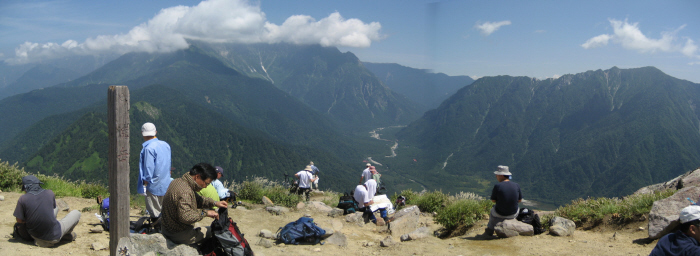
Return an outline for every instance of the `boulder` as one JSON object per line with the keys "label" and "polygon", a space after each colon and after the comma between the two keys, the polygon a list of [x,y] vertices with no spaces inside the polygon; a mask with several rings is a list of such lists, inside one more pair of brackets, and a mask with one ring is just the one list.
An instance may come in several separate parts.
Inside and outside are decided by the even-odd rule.
{"label": "boulder", "polygon": [[682,209],[690,204],[686,198],[697,199],[698,194],[700,194],[700,187],[687,187],[677,191],[674,195],[667,198],[659,200],[653,203],[652,208],[649,214],[648,231],[649,238],[653,239],[657,239],[671,232],[679,224],[678,222],[679,214]]}
{"label": "boulder", "polygon": [[70,209],[69,205],[62,199],[56,199],[56,208],[57,208],[62,211],[69,211]]}
{"label": "boulder", "polygon": [[576,227],[574,222],[568,219],[560,217],[553,217],[550,221],[550,233],[551,235],[560,236],[569,236],[573,235]]}
{"label": "boulder", "polygon": [[142,234],[132,234],[128,237],[124,237],[118,240],[117,251],[126,250],[129,255],[145,255],[149,253],[153,255],[174,256],[198,255],[197,249],[188,245],[178,245],[166,240],[161,234],[152,234],[148,235]]}
{"label": "boulder", "polygon": [[256,244],[259,245],[260,245],[266,248],[269,248],[273,246],[273,242],[271,240],[265,239],[260,239],[260,241]]}
{"label": "boulder", "polygon": [[339,232],[336,232],[332,235],[324,240],[325,242],[326,243],[335,245],[343,247],[346,247],[347,245],[347,237],[342,233],[338,231]]}
{"label": "boulder", "polygon": [[0,196],[0,201],[4,201],[5,199],[5,197],[4,196]]}
{"label": "boulder", "polygon": [[389,247],[394,246],[398,243],[397,242],[393,240],[392,236],[387,236],[386,238],[381,241],[380,242],[380,246],[383,247]]}
{"label": "boulder", "polygon": [[288,208],[280,206],[269,206],[265,208],[267,209],[266,210],[271,213],[277,215],[282,215],[290,212]]}
{"label": "boulder", "polygon": [[274,206],[274,204],[268,197],[264,196],[262,198],[262,203],[266,206]]}
{"label": "boulder", "polygon": [[299,202],[296,206],[297,209],[300,210],[304,208],[305,206],[304,202]]}
{"label": "boulder", "polygon": [[108,248],[102,244],[98,242],[95,242],[91,244],[92,249],[95,251],[97,251],[102,250]]}
{"label": "boulder", "polygon": [[700,169],[692,171],[681,178],[676,187],[677,189],[681,189],[691,187],[696,187],[700,186]]}
{"label": "boulder", "polygon": [[340,216],[342,216],[344,214],[344,210],[337,208],[333,208],[327,215],[330,217],[334,218]]}
{"label": "boulder", "polygon": [[322,237],[321,235],[321,239],[326,239],[333,235],[336,232],[332,229],[327,229],[322,227],[320,227],[326,231],[326,232]]}
{"label": "boulder", "polygon": [[275,234],[272,232],[266,229],[261,229],[263,230],[260,230],[259,236],[262,237],[269,239],[275,239]]}
{"label": "boulder", "polygon": [[507,238],[521,235],[524,236],[530,236],[534,235],[534,229],[532,225],[524,223],[515,219],[509,219],[496,224],[494,230],[498,237],[503,238]]}
{"label": "boulder", "polygon": [[311,208],[319,212],[327,214],[333,210],[334,209],[326,205],[325,203],[317,201],[312,201],[307,203],[310,207]]}
{"label": "boulder", "polygon": [[402,235],[400,239],[401,241],[405,241],[416,240],[428,237],[430,236],[430,229],[427,227],[420,227],[412,232]]}
{"label": "boulder", "polygon": [[419,223],[420,211],[417,206],[413,206],[401,210],[397,212],[394,216],[394,220],[390,222],[388,226],[390,231],[392,235],[400,237],[402,235],[407,234],[415,230],[419,227]]}
{"label": "boulder", "polygon": [[346,218],[346,222],[352,222],[350,223],[358,222],[362,222],[363,220],[363,216],[362,218],[363,213],[359,212],[355,212],[357,213],[354,213],[346,215],[345,220]]}

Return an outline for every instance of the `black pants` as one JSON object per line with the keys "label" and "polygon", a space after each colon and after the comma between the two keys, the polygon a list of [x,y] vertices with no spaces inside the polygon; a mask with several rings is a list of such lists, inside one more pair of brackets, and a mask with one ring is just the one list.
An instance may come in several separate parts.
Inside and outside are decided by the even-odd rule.
{"label": "black pants", "polygon": [[309,201],[310,196],[309,192],[310,193],[311,188],[301,188],[301,187],[297,189],[298,196],[299,195],[305,194],[306,201]]}

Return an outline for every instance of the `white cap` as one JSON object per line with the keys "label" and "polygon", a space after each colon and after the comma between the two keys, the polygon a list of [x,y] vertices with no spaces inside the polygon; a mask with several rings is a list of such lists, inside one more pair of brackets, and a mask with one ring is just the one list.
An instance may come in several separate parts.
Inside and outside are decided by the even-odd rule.
{"label": "white cap", "polygon": [[369,163],[366,164],[367,168],[368,167],[372,165]]}
{"label": "white cap", "polygon": [[681,210],[680,216],[680,220],[681,224],[700,219],[700,206],[696,205],[691,205],[687,207],[686,207]]}
{"label": "white cap", "polygon": [[142,131],[142,136],[146,137],[147,136],[155,136],[156,134],[156,128],[154,124],[149,122],[148,122],[144,124],[143,125],[141,129]]}

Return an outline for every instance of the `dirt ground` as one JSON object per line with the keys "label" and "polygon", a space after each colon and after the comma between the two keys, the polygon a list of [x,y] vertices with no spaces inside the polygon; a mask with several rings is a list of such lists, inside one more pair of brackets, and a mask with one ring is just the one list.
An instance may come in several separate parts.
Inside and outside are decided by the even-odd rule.
{"label": "dirt ground", "polygon": [[[601,227],[588,231],[578,229],[572,237],[557,237],[546,234],[534,236],[521,236],[507,239],[479,240],[476,235],[482,232],[487,222],[479,223],[465,235],[446,239],[431,237],[416,241],[400,242],[396,246],[387,248],[378,245],[388,235],[377,231],[382,229],[370,223],[361,227],[355,224],[345,222],[345,217],[331,218],[321,213],[308,209],[296,210],[281,216],[272,215],[263,210],[261,205],[249,205],[247,209],[231,209],[229,214],[237,223],[258,256],[286,255],[346,255],[350,252],[355,255],[648,255],[655,245],[656,241],[646,245],[637,244],[632,241],[647,237],[646,222],[635,223],[622,228]],[[75,242],[63,242],[52,248],[40,248],[29,242],[12,239],[11,234],[15,219],[13,214],[19,193],[3,192],[5,200],[0,202],[0,255],[109,255],[109,249],[96,251],[92,249],[92,243],[99,243],[105,246],[109,246],[109,232],[89,233],[89,230],[100,223],[95,216],[96,210],[82,212],[80,222],[74,231],[79,235]],[[261,238],[256,236],[262,228],[275,232],[284,225],[297,219],[308,213],[323,229],[333,229],[332,222],[336,222],[336,228],[348,238],[347,248],[328,244],[306,245],[291,245],[277,244],[269,248],[257,245]],[[71,208],[79,210],[96,205],[95,199],[87,199],[66,197],[62,199],[67,202]],[[441,226],[433,222],[431,216],[421,216],[420,222],[434,231]],[[206,218],[198,224],[202,226],[210,225],[211,219]],[[133,209],[131,215],[138,215],[139,209]],[[63,211],[58,214],[59,219],[68,213]],[[393,236],[398,242],[399,236]],[[311,200],[322,200],[315,198]]]}

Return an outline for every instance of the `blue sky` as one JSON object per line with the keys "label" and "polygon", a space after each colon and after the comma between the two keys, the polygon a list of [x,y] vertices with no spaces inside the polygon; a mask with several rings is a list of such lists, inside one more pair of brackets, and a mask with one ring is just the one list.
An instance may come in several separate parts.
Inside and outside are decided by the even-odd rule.
{"label": "blue sky", "polygon": [[187,1],[182,0],[116,1],[80,1],[76,0],[34,1],[2,0],[0,6],[0,58],[10,63],[27,63],[73,54],[97,54],[109,52],[150,51],[171,51],[186,47],[186,39],[197,39],[217,42],[282,42],[304,44],[314,43],[331,46],[355,53],[362,61],[396,63],[410,67],[430,69],[450,75],[468,75],[474,77],[505,75],[545,78],[600,69],[654,66],[672,76],[700,84],[700,1],[320,1],[316,0],[294,1],[253,1],[231,0]]}

